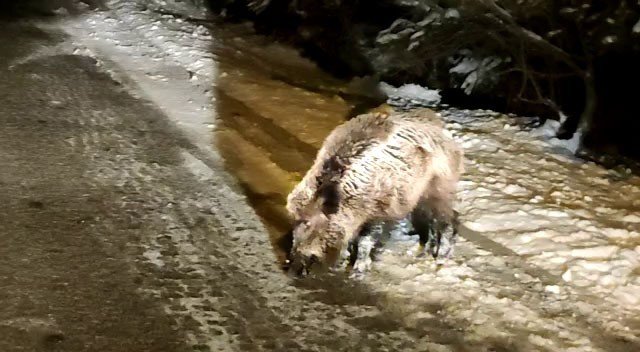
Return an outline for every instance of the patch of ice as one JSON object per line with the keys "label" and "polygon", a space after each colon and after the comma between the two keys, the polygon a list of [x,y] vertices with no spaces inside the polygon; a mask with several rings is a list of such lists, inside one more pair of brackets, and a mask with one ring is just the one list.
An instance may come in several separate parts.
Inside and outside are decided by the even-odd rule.
{"label": "patch of ice", "polygon": [[598,284],[605,287],[610,286],[614,286],[619,284],[623,282],[625,280],[621,280],[612,275],[605,275],[598,280]]}
{"label": "patch of ice", "polygon": [[625,265],[620,267],[617,267],[612,270],[611,271],[611,275],[612,275],[619,278],[626,278],[632,273],[633,269],[629,266],[628,267],[628,263],[625,263]]}
{"label": "patch of ice", "polygon": [[612,246],[611,245],[607,246],[593,247],[579,249],[575,249],[571,251],[571,256],[579,258],[592,259],[605,259],[610,258],[617,252],[618,248],[617,246]]}
{"label": "patch of ice", "polygon": [[543,337],[538,335],[533,334],[529,334],[528,341],[537,346],[548,348],[552,347],[554,345],[552,340]]}
{"label": "patch of ice", "polygon": [[593,237],[593,234],[583,231],[579,231],[566,235],[554,235],[553,237],[553,241],[559,243],[579,243],[588,240]]}
{"label": "patch of ice", "polygon": [[578,260],[574,268],[575,272],[582,272],[586,271],[593,272],[599,272],[603,273],[611,271],[611,265],[608,263],[592,261],[582,260]]}
{"label": "patch of ice", "polygon": [[608,228],[610,229],[605,229],[604,234],[608,237],[612,239],[629,239],[634,238],[639,236],[640,234],[623,229]]}
{"label": "patch of ice", "polygon": [[624,259],[625,260],[629,263],[628,266],[634,266],[632,267],[640,266],[640,256],[634,251],[630,249],[624,249],[619,253],[619,257]]}
{"label": "patch of ice", "polygon": [[608,207],[604,207],[600,206],[601,207],[595,207],[594,210],[598,213],[609,215],[615,214],[618,211],[616,210]]}
{"label": "patch of ice", "polygon": [[488,213],[481,216],[474,221],[469,221],[465,223],[467,227],[475,231],[482,232],[489,232],[502,231],[506,230],[527,232],[530,231],[535,231],[550,224],[549,221],[543,218],[533,218],[522,212],[515,212],[517,213],[505,214],[496,214]]}
{"label": "patch of ice", "polygon": [[556,218],[566,218],[570,216],[565,212],[560,210],[550,209],[532,209],[529,214]]}
{"label": "patch of ice", "polygon": [[625,222],[636,223],[640,223],[640,216],[636,214],[628,214],[621,218],[621,221]]}
{"label": "patch of ice", "polygon": [[620,287],[613,292],[613,296],[627,304],[631,306],[637,306],[640,302],[640,295],[638,295],[637,287]]}

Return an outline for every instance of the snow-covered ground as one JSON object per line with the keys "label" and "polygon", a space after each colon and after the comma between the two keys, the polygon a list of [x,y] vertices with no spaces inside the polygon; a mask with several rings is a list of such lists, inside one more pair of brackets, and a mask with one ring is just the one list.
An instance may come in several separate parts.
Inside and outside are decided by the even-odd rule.
{"label": "snow-covered ground", "polygon": [[[382,297],[381,306],[400,320],[408,331],[439,320],[453,331],[463,331],[467,341],[494,341],[506,350],[581,351],[636,350],[640,341],[640,212],[640,178],[629,173],[619,173],[573,158],[563,144],[545,139],[545,130],[527,131],[512,125],[509,118],[486,111],[467,111],[451,109],[441,112],[454,136],[466,149],[467,171],[460,185],[460,203],[458,207],[464,226],[454,259],[439,267],[430,259],[414,257],[417,239],[396,231],[371,269],[361,280],[369,289]],[[216,37],[206,29],[171,15],[160,15],[150,10],[139,10],[136,2],[111,1],[111,11],[94,13],[68,20],[62,27],[70,34],[79,52],[89,52],[106,65],[112,60],[114,73],[121,80],[132,79],[152,101],[175,116],[175,123],[198,143],[204,153],[214,153],[211,129],[218,124],[215,99],[211,92],[219,77],[235,73],[219,71],[218,61],[223,59],[211,54],[211,47],[218,45]],[[309,145],[317,146],[339,118],[318,119],[324,112],[317,109],[292,119],[271,121]],[[331,104],[331,99],[297,88],[289,90],[291,95],[307,97],[292,102],[316,107]],[[396,95],[407,93],[406,100],[419,101],[423,92],[427,101],[437,100],[437,94],[411,86],[403,89],[387,88]],[[453,350],[449,340],[418,336],[416,340],[428,350]],[[268,115],[271,109],[284,106],[270,98],[270,106],[246,98],[245,103]],[[260,88],[254,81],[233,92],[240,99],[246,91],[253,98]],[[159,250],[148,254],[149,263],[160,263]],[[282,88],[267,90],[275,96]],[[236,74],[239,81],[246,79],[241,72]],[[311,309],[321,303],[309,302]],[[194,11],[191,16],[203,16]]]}
{"label": "snow-covered ground", "polygon": [[467,157],[467,171],[460,186],[460,203],[458,207],[464,226],[455,262],[446,264],[438,271],[434,263],[408,259],[416,247],[416,239],[396,233],[381,261],[373,265],[381,277],[369,276],[372,284],[386,287],[387,292],[441,305],[452,325],[471,324],[473,333],[480,339],[489,336],[499,337],[525,331],[531,332],[522,344],[539,346],[541,350],[591,350],[603,337],[583,328],[588,325],[604,334],[623,335],[637,342],[638,334],[636,320],[640,310],[640,178],[629,173],[620,174],[555,151],[554,144],[539,138],[537,131],[525,131],[515,126],[505,117],[488,117],[496,114],[486,111],[448,110],[442,112],[456,139],[464,146]]}

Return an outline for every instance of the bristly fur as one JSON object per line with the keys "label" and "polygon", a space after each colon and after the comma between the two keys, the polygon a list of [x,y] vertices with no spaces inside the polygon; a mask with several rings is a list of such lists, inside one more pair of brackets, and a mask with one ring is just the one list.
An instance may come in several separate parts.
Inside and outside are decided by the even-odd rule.
{"label": "bristly fur", "polygon": [[405,113],[375,113],[360,115],[334,129],[326,139],[317,155],[313,165],[287,198],[287,210],[299,225],[294,229],[293,258],[300,258],[304,267],[311,258],[316,262],[331,264],[338,252],[356,236],[360,228],[369,221],[402,219],[412,212],[416,215],[422,214],[413,210],[425,209],[424,213],[436,217],[442,222],[452,222],[454,216],[453,207],[458,179],[463,172],[463,151],[444,130],[444,124],[433,111],[426,109]]}

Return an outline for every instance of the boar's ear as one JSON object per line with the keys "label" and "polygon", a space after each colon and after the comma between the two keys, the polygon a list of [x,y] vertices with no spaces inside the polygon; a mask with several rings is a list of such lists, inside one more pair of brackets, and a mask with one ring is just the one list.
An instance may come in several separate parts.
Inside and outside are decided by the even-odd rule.
{"label": "boar's ear", "polygon": [[324,224],[326,224],[329,219],[329,215],[323,212],[319,212],[313,216],[309,219],[309,225],[312,229],[317,230],[319,225],[320,226],[324,226]]}
{"label": "boar's ear", "polygon": [[318,192],[321,196],[321,207],[323,215],[331,215],[337,213],[340,205],[341,200],[340,193],[338,187],[338,183],[330,182],[322,185]]}

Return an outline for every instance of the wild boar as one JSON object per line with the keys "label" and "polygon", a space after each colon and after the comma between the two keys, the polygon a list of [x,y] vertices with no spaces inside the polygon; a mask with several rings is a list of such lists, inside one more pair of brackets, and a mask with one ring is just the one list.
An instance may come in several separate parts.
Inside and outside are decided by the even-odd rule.
{"label": "wild boar", "polygon": [[292,242],[289,271],[296,275],[305,275],[313,265],[328,266],[334,265],[344,249],[373,222],[402,219],[410,215],[415,230],[424,244],[432,233],[440,234],[445,226],[456,222],[456,214],[453,209],[457,183],[464,170],[463,164],[464,152],[444,129],[444,124],[432,110],[421,109],[410,112],[398,113],[371,113],[360,115],[335,128],[325,140],[310,169],[287,197],[287,210],[293,219]]}

